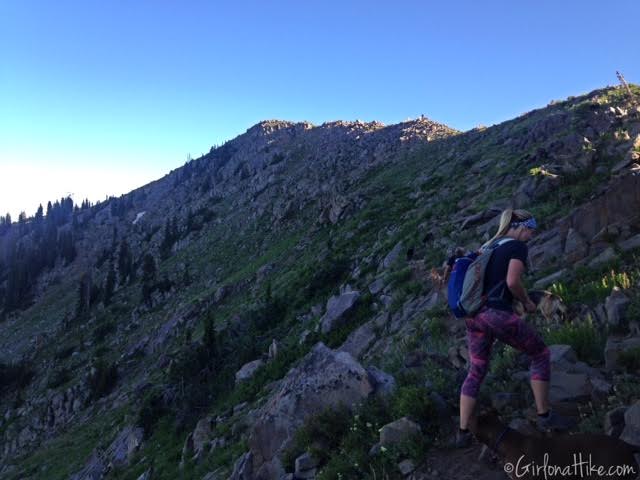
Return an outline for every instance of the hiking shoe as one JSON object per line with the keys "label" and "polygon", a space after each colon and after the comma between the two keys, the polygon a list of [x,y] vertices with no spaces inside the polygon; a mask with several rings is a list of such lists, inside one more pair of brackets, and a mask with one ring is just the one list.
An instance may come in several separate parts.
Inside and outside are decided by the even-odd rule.
{"label": "hiking shoe", "polygon": [[569,418],[563,416],[557,413],[551,409],[547,417],[542,417],[538,415],[537,420],[537,425],[540,430],[567,430],[575,426],[575,421]]}
{"label": "hiking shoe", "polygon": [[472,433],[469,431],[463,432],[458,429],[455,440],[455,448],[466,448],[472,445]]}

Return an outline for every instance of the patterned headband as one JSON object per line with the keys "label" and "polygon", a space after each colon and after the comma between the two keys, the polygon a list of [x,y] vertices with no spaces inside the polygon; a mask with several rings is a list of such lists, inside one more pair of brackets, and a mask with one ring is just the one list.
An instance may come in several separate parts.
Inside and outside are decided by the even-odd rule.
{"label": "patterned headband", "polygon": [[520,226],[524,226],[530,229],[536,229],[537,225],[536,221],[534,217],[531,217],[527,219],[522,221],[516,222],[512,222],[510,225],[511,227],[516,228]]}

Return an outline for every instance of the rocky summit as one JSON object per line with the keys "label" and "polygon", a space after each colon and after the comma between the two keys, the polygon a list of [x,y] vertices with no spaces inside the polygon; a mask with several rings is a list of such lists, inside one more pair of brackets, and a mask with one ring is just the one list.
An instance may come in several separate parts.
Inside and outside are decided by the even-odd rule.
{"label": "rocky summit", "polygon": [[[460,132],[422,117],[395,125],[340,121],[318,125],[269,120],[129,194],[96,203],[57,199],[30,218],[0,218],[0,479],[31,479],[382,479],[477,478],[506,478],[500,465],[478,444],[457,452],[449,448],[456,425],[459,389],[468,365],[464,325],[447,313],[442,264],[456,246],[473,250],[495,233],[502,209],[513,207],[531,210],[541,226],[529,245],[528,288],[547,289],[567,307],[562,312],[545,310],[526,316],[550,346],[552,361],[551,399],[556,409],[577,419],[576,431],[600,432],[640,446],[640,87],[611,87],[556,102],[498,125]],[[498,342],[479,398],[524,434],[538,435],[528,377],[528,358]]]}

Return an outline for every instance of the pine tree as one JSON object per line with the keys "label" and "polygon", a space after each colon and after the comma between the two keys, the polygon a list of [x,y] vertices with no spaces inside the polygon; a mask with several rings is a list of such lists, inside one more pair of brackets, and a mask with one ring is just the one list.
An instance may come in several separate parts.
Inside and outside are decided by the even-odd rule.
{"label": "pine tree", "polygon": [[150,302],[152,293],[155,288],[156,273],[157,273],[155,261],[151,254],[148,253],[144,255],[143,260],[142,272],[143,276],[142,281],[142,297],[144,302],[148,304]]}
{"label": "pine tree", "polygon": [[91,275],[90,273],[84,273],[81,278],[78,290],[78,296],[76,306],[76,319],[81,320],[86,319],[90,311],[92,286]]}
{"label": "pine tree", "polygon": [[125,239],[123,238],[120,244],[119,254],[118,259],[118,269],[120,276],[120,283],[124,285],[127,279],[131,275],[132,269],[132,262],[133,264],[132,254],[129,246]]}
{"label": "pine tree", "polygon": [[192,281],[190,273],[189,265],[187,263],[184,268],[182,282],[184,286],[186,286],[190,285]]}
{"label": "pine tree", "polygon": [[114,266],[111,259],[109,263],[109,268],[105,282],[104,291],[104,304],[109,305],[113,296],[115,289],[116,278]]}
{"label": "pine tree", "polygon": [[37,224],[42,222],[44,218],[43,209],[42,204],[40,204],[38,208],[34,218],[34,222],[37,223]]}
{"label": "pine tree", "polygon": [[218,346],[213,314],[209,312],[204,320],[203,348],[210,366],[215,366],[218,355]]}

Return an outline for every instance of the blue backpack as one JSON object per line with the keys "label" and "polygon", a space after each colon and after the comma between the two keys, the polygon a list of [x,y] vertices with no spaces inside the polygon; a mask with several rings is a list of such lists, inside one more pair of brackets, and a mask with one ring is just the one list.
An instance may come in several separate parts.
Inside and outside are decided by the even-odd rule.
{"label": "blue backpack", "polygon": [[493,252],[497,247],[512,240],[512,238],[506,237],[498,240],[479,252],[471,252],[455,261],[448,283],[448,304],[451,311],[456,318],[461,318],[474,315],[479,311],[486,301],[502,284],[495,285],[486,295],[484,291],[484,278],[486,269]]}
{"label": "blue backpack", "polygon": [[451,311],[456,318],[462,318],[466,316],[466,312],[459,306],[459,302],[462,292],[466,272],[473,261],[479,256],[479,252],[470,252],[465,255],[456,259],[452,268],[449,279],[447,288],[448,296],[448,304]]}

